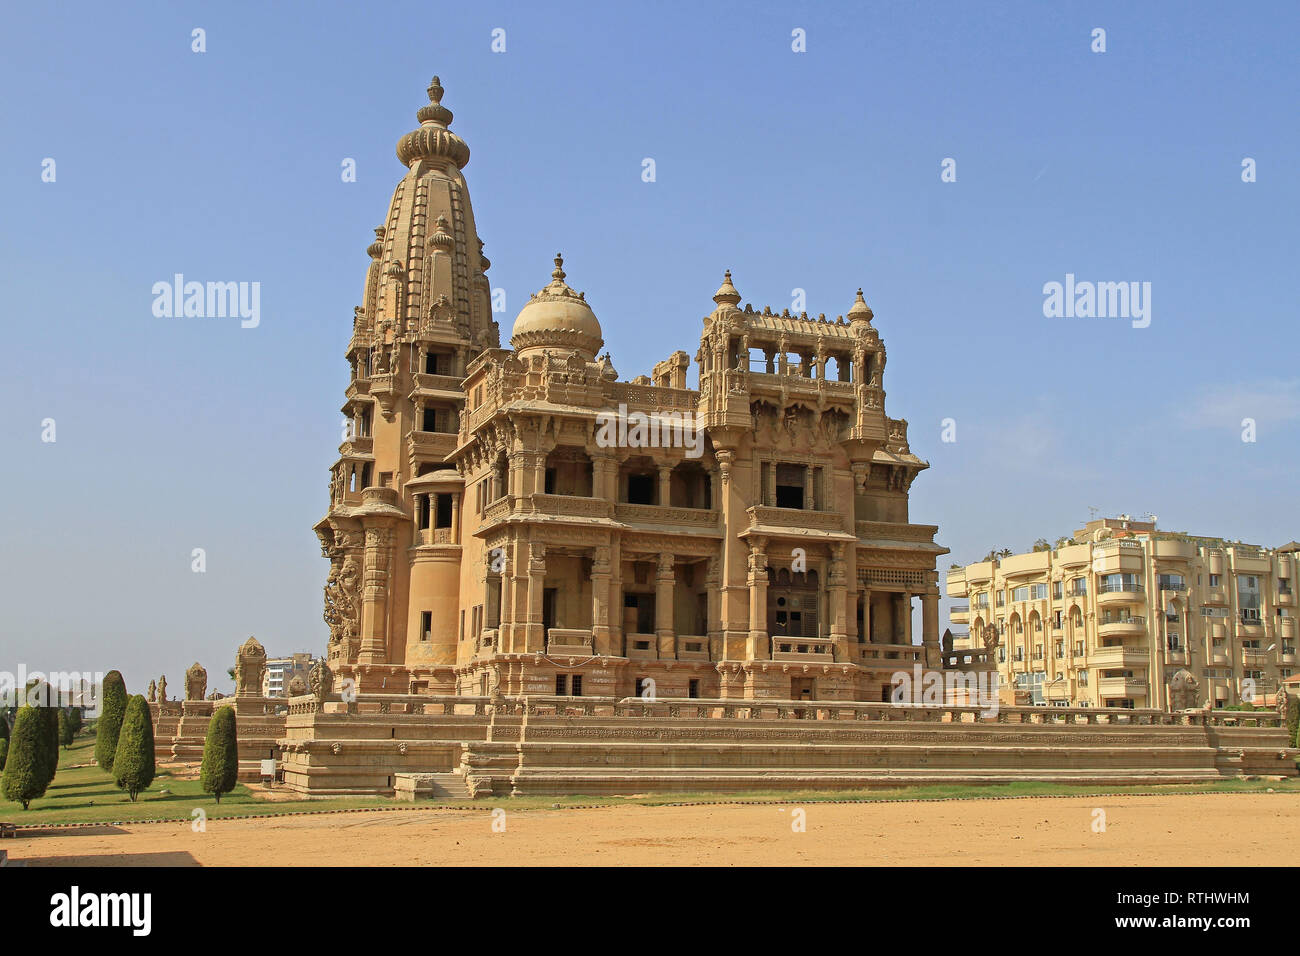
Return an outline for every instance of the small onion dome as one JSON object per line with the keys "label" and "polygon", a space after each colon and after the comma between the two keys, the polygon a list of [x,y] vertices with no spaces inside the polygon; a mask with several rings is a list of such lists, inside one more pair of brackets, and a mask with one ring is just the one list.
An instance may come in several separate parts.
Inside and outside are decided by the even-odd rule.
{"label": "small onion dome", "polygon": [[386,276],[399,279],[405,278],[405,270],[401,264],[395,260],[391,260],[385,268],[384,272]]}
{"label": "small onion dome", "polygon": [[584,293],[576,292],[566,284],[562,256],[557,254],[551,283],[533,295],[517,316],[512,331],[511,344],[522,356],[535,350],[549,349],[577,351],[585,361],[592,362],[604,342],[600,323],[585,300]]}
{"label": "small onion dome", "polygon": [[444,215],[439,214],[436,223],[435,230],[429,240],[431,244],[435,247],[449,251],[454,245],[454,238],[448,233],[449,223]]}
{"label": "small onion dome", "polygon": [[853,305],[850,309],[847,314],[850,323],[861,321],[870,323],[874,316],[873,312],[865,302],[861,287],[857,292],[856,299]]}
{"label": "small onion dome", "polygon": [[464,485],[464,478],[454,469],[441,469],[412,479],[404,484],[407,490],[418,492],[432,492],[458,490]]}
{"label": "small onion dome", "polygon": [[380,258],[383,248],[383,241],[385,234],[385,227],[382,226],[375,229],[375,239],[367,248],[367,253],[372,259],[376,259]]}
{"label": "small onion dome", "polygon": [[447,129],[453,118],[452,112],[440,103],[444,92],[439,79],[436,75],[427,90],[430,102],[416,113],[421,127],[405,135],[398,142],[396,152],[399,160],[409,167],[421,159],[449,161],[461,169],[468,163],[470,154],[469,147],[461,138]]}
{"label": "small onion dome", "polygon": [[722,284],[712,298],[718,306],[727,305],[735,308],[741,300],[741,296],[733,285],[730,270],[725,270],[724,279]]}
{"label": "small onion dome", "polygon": [[480,258],[480,271],[485,273],[491,268],[491,260],[483,254],[484,242],[479,238],[478,243]]}

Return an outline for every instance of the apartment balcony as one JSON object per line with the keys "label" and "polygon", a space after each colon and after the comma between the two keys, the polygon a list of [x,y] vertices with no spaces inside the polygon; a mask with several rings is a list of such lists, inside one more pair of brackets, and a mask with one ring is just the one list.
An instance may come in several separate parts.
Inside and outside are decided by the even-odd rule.
{"label": "apartment balcony", "polygon": [[1297,663],[1297,655],[1293,650],[1289,651],[1284,648],[1280,656],[1280,663],[1284,665],[1293,665]]}
{"label": "apartment balcony", "polygon": [[1099,623],[1097,627],[1098,637],[1111,637],[1141,636],[1147,634],[1146,620],[1143,618],[1130,617],[1122,619]]}
{"label": "apartment balcony", "polygon": [[1243,618],[1238,620],[1237,625],[1237,633],[1240,637],[1249,638],[1259,638],[1265,636],[1266,631],[1262,619],[1252,618]]}
{"label": "apartment balcony", "polygon": [[1186,665],[1188,662],[1188,655],[1185,648],[1180,648],[1176,649],[1169,649],[1166,653],[1166,659],[1168,664],[1173,665]]}
{"label": "apartment balcony", "polygon": [[1206,589],[1201,603],[1206,605],[1219,606],[1225,606],[1228,604],[1227,595],[1225,589],[1221,587],[1214,587]]}
{"label": "apartment balcony", "polygon": [[1277,594],[1276,603],[1278,606],[1295,607],[1295,592],[1289,591],[1279,591]]}
{"label": "apartment balcony", "polygon": [[1271,663],[1271,654],[1267,651],[1263,649],[1242,648],[1241,653],[1241,663],[1247,667],[1257,667],[1267,665]]}
{"label": "apartment balcony", "polygon": [[963,598],[967,596],[968,592],[964,568],[947,571],[946,582],[947,592],[949,597],[954,598]]}
{"label": "apartment balcony", "polygon": [[1098,691],[1104,697],[1116,697],[1145,698],[1148,692],[1146,678],[1110,677],[1101,677],[1098,681]]}
{"label": "apartment balcony", "polygon": [[1210,656],[1210,664],[1214,666],[1225,666],[1229,664],[1229,659],[1226,653],[1220,648],[1213,650]]}
{"label": "apartment balcony", "polygon": [[1146,667],[1149,662],[1149,655],[1147,650],[1140,648],[1128,646],[1097,647],[1088,657],[1089,666],[1100,667]]}
{"label": "apartment balcony", "polygon": [[1139,583],[1135,585],[1102,585],[1098,587],[1097,602],[1098,606],[1121,605],[1146,602],[1146,592]]}
{"label": "apartment balcony", "polygon": [[952,605],[949,610],[949,615],[950,623],[955,624],[962,624],[969,625],[970,621],[970,610],[969,605]]}
{"label": "apartment balcony", "polygon": [[1297,619],[1290,617],[1278,619],[1278,631],[1281,636],[1293,638],[1297,636]]}
{"label": "apartment balcony", "polygon": [[812,663],[830,663],[833,659],[833,640],[829,638],[795,637],[776,635],[771,637],[772,645],[771,660],[778,661]]}

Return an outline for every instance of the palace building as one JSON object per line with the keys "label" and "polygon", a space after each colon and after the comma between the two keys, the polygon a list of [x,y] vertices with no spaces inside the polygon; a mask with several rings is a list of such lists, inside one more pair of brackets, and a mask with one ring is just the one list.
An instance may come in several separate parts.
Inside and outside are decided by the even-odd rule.
{"label": "palace building", "polygon": [[729,272],[712,298],[695,355],[670,350],[649,375],[622,381],[605,347],[602,323],[557,256],[549,280],[517,314],[505,344],[492,314],[486,259],[462,171],[470,158],[435,76],[417,128],[398,140],[397,156],[407,168],[368,252],[370,260],[346,355],[351,370],[342,410],[353,426],[331,471],[329,511],[315,527],[331,566],[325,592],[329,668],[369,693],[631,697],[652,684],[659,697],[887,700],[892,674],[916,664],[940,668],[936,527],[910,522],[910,484],[928,464],[910,452],[906,421],[885,414],[885,347],[860,289],[846,314],[832,319],[744,305]]}
{"label": "palace building", "polygon": [[1155,522],[1121,518],[1092,520],[1070,537],[1026,554],[998,556],[947,572],[948,595],[968,600],[949,609],[953,625],[968,624],[974,645],[995,651],[1001,682],[1014,684],[1034,703],[1068,706],[1171,709],[1178,690],[1189,692],[1197,706],[1223,707],[1247,702],[1262,703],[1297,671],[1296,566],[1300,543],[1269,549],[1219,539],[1157,530]]}

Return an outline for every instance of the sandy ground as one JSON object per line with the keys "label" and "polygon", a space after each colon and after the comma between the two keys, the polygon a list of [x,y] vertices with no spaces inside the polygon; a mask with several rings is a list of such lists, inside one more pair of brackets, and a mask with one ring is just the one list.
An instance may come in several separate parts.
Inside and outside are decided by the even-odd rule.
{"label": "sandy ground", "polygon": [[[302,866],[387,865],[1010,865],[1290,865],[1300,836],[1300,796],[1275,794],[996,800],[852,805],[805,804],[806,832],[793,831],[796,805],[654,807],[632,806],[585,810],[511,810],[505,803],[504,832],[494,832],[492,812],[449,810],[344,813],[241,821],[208,821],[206,832],[192,832],[189,824],[149,824],[53,831],[3,841],[12,858],[33,865],[188,865],[229,866],[271,864]],[[1094,832],[1095,809],[1105,811],[1105,832]]]}

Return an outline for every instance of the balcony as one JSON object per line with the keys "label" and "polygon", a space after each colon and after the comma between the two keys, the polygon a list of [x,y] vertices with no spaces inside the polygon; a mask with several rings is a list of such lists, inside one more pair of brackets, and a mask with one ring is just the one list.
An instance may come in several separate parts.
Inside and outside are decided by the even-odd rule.
{"label": "balcony", "polygon": [[772,661],[815,663],[830,663],[833,659],[833,641],[829,638],[778,636],[772,636]]}
{"label": "balcony", "polygon": [[582,496],[533,493],[529,498],[533,512],[540,514],[596,518],[608,518],[612,516],[613,506],[605,499]]}
{"label": "balcony", "polygon": [[1295,597],[1294,592],[1287,590],[1283,591],[1279,590],[1277,594],[1276,604],[1279,606],[1295,607]]}
{"label": "balcony", "polygon": [[1147,631],[1145,618],[1128,617],[1098,624],[1097,631],[1099,637],[1114,637],[1137,636],[1145,635]]}
{"label": "balcony", "polygon": [[1185,648],[1180,647],[1167,649],[1166,656],[1167,663],[1171,665],[1186,665],[1188,662],[1188,655]]}
{"label": "balcony", "polygon": [[1146,667],[1149,662],[1149,654],[1145,649],[1127,646],[1098,647],[1088,657],[1089,666],[1102,667]]}
{"label": "balcony", "polygon": [[844,532],[845,516],[838,512],[808,510],[757,505],[747,509],[751,522],[751,527],[782,528],[840,532]]}
{"label": "balcony", "polygon": [[631,659],[654,660],[658,658],[657,636],[652,633],[638,633],[632,632],[626,634],[626,656]]}
{"label": "balcony", "polygon": [[1141,583],[1137,582],[1130,584],[1102,584],[1098,586],[1097,604],[1101,606],[1136,603],[1145,603],[1146,595]]}
{"label": "balcony", "polygon": [[1101,677],[1098,681],[1098,689],[1101,696],[1106,697],[1119,697],[1144,698],[1147,694],[1147,683],[1144,678],[1114,677]]}
{"label": "balcony", "polygon": [[416,540],[418,545],[423,546],[455,544],[452,533],[453,529],[449,528],[422,528],[417,531]]}
{"label": "balcony", "polygon": [[458,441],[458,435],[453,432],[434,432],[412,429],[406,433],[407,442],[412,452],[419,457],[431,459],[441,462],[456,448]]}
{"label": "balcony", "polygon": [[[869,664],[876,662],[885,663],[892,667],[897,666],[901,663],[910,664],[921,660],[922,648],[918,645],[879,643],[858,644],[858,661]],[[779,636],[772,640],[789,640]],[[824,663],[829,661],[825,658],[818,658]]]}
{"label": "balcony", "polygon": [[949,615],[950,623],[955,624],[970,624],[969,605],[952,605],[949,610]]}
{"label": "balcony", "polygon": [[1244,666],[1251,667],[1256,667],[1269,664],[1271,655],[1268,651],[1261,649],[1243,648],[1241,651],[1241,661]]}
{"label": "balcony", "polygon": [[588,629],[565,629],[552,627],[547,630],[547,654],[552,655],[561,655],[588,656],[592,654],[593,644],[592,631]]}
{"label": "balcony", "polygon": [[613,506],[613,516],[616,520],[633,525],[680,525],[685,530],[696,528],[716,528],[720,512],[715,509],[702,509],[626,503],[621,501]]}
{"label": "balcony", "polygon": [[373,438],[369,436],[354,436],[339,445],[339,450],[341,457],[369,456],[373,454]]}
{"label": "balcony", "polygon": [[678,660],[694,660],[705,661],[709,660],[709,645],[707,635],[677,635],[676,642]]}
{"label": "balcony", "polygon": [[1226,606],[1228,602],[1225,589],[1221,587],[1211,587],[1206,590],[1203,599],[1202,603],[1206,605],[1221,606]]}

